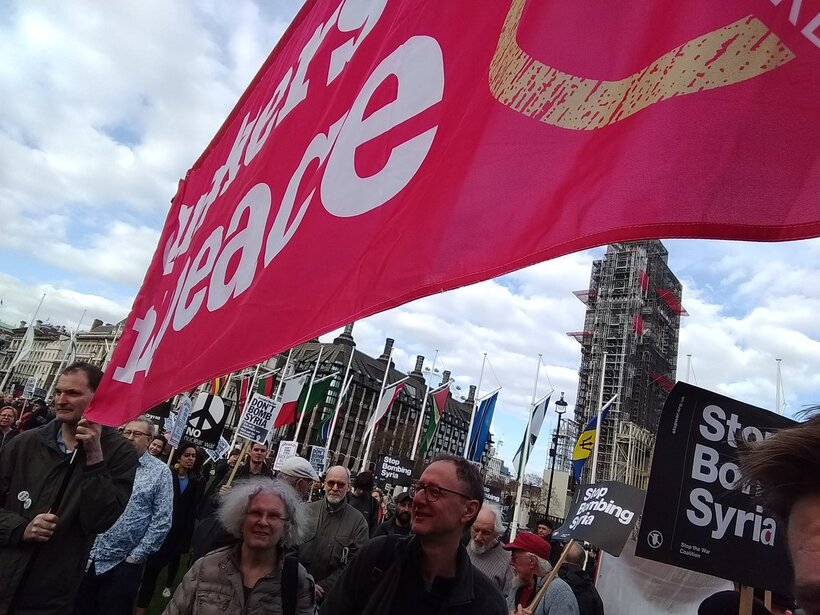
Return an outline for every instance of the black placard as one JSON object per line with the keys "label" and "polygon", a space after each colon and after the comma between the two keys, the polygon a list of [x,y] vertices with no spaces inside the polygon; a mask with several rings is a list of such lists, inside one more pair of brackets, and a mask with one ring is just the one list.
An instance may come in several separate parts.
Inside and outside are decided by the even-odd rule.
{"label": "black placard", "polygon": [[378,457],[374,475],[376,480],[396,486],[410,486],[412,482],[411,474],[413,466],[413,462],[406,458],[383,454]]}
{"label": "black placard", "polygon": [[643,491],[622,483],[611,481],[607,481],[582,486],[578,491],[575,499],[567,515],[565,523],[555,530],[552,535],[552,539],[565,541],[571,539],[587,541],[613,555],[619,556],[639,516],[644,497]]}
{"label": "black placard", "polygon": [[223,401],[220,397],[204,393],[199,394],[194,401],[184,434],[184,440],[210,450],[215,450],[224,429],[228,414]]}
{"label": "black placard", "polygon": [[685,383],[677,383],[669,395],[661,416],[636,552],[639,556],[731,580],[746,585],[790,593],[792,584],[792,573],[786,550],[786,533],[784,527],[763,510],[748,488],[741,490],[741,476],[738,468],[737,441],[762,439],[779,429],[793,425],[794,421],[773,413]]}
{"label": "black placard", "polygon": [[493,504],[498,506],[502,506],[502,499],[501,490],[497,488],[491,487],[485,484],[484,487],[484,502],[486,503]]}

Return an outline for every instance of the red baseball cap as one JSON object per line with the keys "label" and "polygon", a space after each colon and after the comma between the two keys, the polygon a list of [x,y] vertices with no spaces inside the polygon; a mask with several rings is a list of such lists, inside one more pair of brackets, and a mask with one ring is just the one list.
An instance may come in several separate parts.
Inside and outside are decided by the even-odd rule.
{"label": "red baseball cap", "polygon": [[502,545],[505,550],[522,550],[533,554],[545,560],[549,560],[551,552],[551,548],[550,544],[539,536],[530,532],[519,532],[513,542]]}

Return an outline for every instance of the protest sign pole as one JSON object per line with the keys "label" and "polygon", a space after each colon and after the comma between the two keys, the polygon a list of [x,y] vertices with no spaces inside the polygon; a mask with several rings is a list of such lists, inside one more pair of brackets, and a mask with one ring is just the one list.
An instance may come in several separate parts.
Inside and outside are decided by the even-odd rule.
{"label": "protest sign pole", "polygon": [[[240,417],[247,409],[247,407],[253,394],[254,387],[257,381],[260,368],[260,364],[257,364],[250,382],[249,383],[247,394],[242,410],[240,412]],[[234,449],[238,436],[238,421],[228,451],[228,456]]]}
{"label": "protest sign pole", "polygon": [[595,442],[594,443],[590,482],[594,484],[597,480],[597,465],[601,431],[601,418],[603,411],[604,379],[607,359],[607,354],[605,351],[602,356],[600,386],[598,400],[598,412],[596,422]]}
{"label": "protest sign pole", "polygon": [[740,591],[739,610],[739,615],[752,615],[753,611],[754,595],[754,590],[751,586],[741,585]]}
{"label": "protest sign pole", "polygon": [[543,598],[550,585],[558,574],[559,570],[568,557],[571,550],[575,543],[575,539],[570,539],[566,544],[559,559],[554,566],[541,587],[534,597],[527,609],[534,613],[538,605]]}
{"label": "protest sign pole", "polygon": [[240,455],[233,467],[227,481],[225,485],[226,487],[230,487],[234,479],[238,469],[247,453],[249,449],[251,444],[251,440],[245,440],[245,441],[241,450]]}

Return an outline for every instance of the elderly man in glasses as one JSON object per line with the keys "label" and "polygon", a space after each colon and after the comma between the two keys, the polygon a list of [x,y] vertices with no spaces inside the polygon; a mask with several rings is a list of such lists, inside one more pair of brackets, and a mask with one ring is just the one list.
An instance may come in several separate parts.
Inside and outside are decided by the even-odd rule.
{"label": "elderly man in glasses", "polygon": [[435,458],[425,470],[416,486],[412,509],[412,537],[385,536],[372,539],[346,569],[321,610],[321,615],[352,615],[362,613],[370,615],[396,615],[426,613],[462,615],[508,615],[505,600],[495,584],[472,565],[466,550],[460,541],[464,531],[476,518],[483,502],[483,486],[476,466],[460,457],[442,455]]}
{"label": "elderly man in glasses", "polygon": [[146,415],[128,422],[121,430],[122,435],[132,444],[139,457],[132,493],[124,512],[112,527],[95,539],[86,570],[75,604],[75,613],[125,615],[132,615],[146,557],[159,549],[171,526],[174,493],[171,472],[165,464],[148,452],[148,447],[155,434],[155,426]]}
{"label": "elderly man in glasses", "polygon": [[347,468],[335,465],[328,470],[325,481],[325,498],[306,505],[308,519],[303,543],[299,545],[298,558],[315,580],[316,602],[321,602],[327,592],[332,589],[344,569],[369,538],[369,530],[367,522],[362,514],[348,503],[346,497],[350,487],[350,474]]}

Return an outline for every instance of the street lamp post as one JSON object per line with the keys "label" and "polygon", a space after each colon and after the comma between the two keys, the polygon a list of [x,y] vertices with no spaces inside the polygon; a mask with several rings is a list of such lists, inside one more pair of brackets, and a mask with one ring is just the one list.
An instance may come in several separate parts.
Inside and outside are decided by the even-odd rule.
{"label": "street lamp post", "polygon": [[548,499],[545,513],[545,517],[549,517],[550,508],[553,484],[554,471],[557,453],[557,447],[560,436],[560,427],[563,414],[566,412],[568,404],[564,400],[564,392],[562,392],[559,400],[555,402],[555,410],[558,416],[558,420],[552,442],[552,446],[549,453],[551,457],[551,466],[548,490]]}

